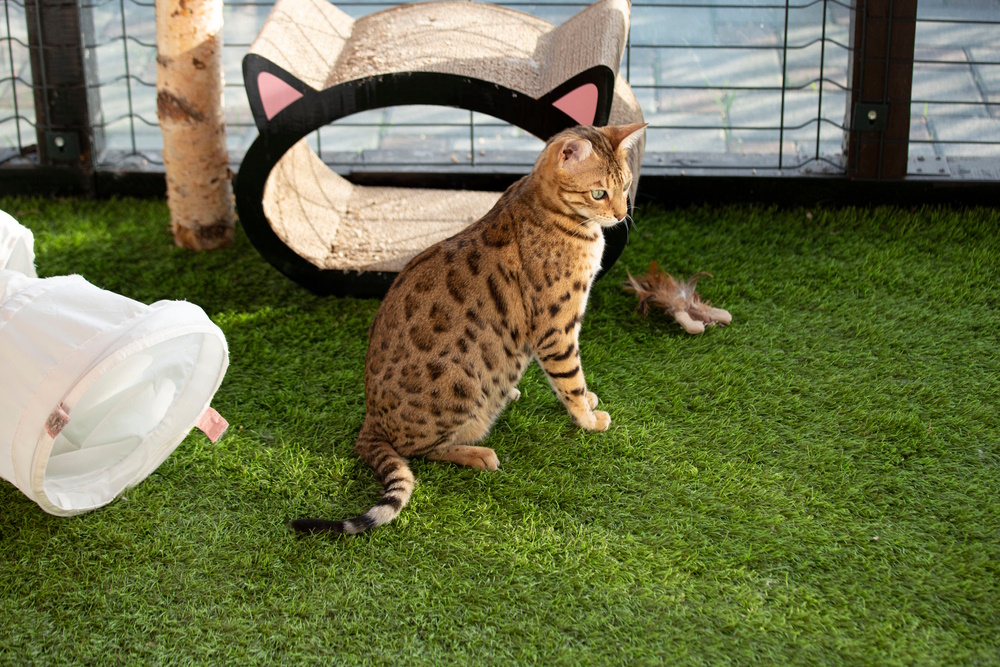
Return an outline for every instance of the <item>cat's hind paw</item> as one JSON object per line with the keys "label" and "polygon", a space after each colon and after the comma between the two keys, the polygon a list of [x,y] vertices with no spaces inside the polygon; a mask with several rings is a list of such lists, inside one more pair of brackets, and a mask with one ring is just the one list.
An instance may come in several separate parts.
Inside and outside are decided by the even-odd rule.
{"label": "cat's hind paw", "polygon": [[499,469],[499,460],[492,448],[464,445],[454,445],[432,452],[426,456],[430,459],[448,461],[460,465],[488,471],[495,471]]}

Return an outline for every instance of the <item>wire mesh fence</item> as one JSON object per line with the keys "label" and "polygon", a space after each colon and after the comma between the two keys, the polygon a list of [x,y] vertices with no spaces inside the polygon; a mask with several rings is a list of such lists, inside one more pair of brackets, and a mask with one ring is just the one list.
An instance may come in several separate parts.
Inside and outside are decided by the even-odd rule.
{"label": "wire mesh fence", "polygon": [[29,147],[34,144],[35,132],[35,117],[29,54],[25,8],[15,0],[4,0],[3,33],[0,37],[0,160],[7,161],[24,153],[30,153]]}
{"label": "wire mesh fence", "polygon": [[[850,125],[853,2],[846,0],[636,0],[632,5],[631,28],[621,70],[637,96],[648,124],[645,168],[671,173],[843,174],[845,137]],[[908,146],[910,175],[954,177],[954,158],[980,159],[978,177],[1000,178],[994,166],[1000,156],[1000,0],[920,0],[917,11]],[[83,53],[87,64],[85,85],[95,102],[89,112],[96,169],[161,169],[161,139],[156,116],[156,56],[153,0],[97,0],[81,4]],[[478,169],[522,168],[530,165],[542,142],[488,115],[441,107],[396,107],[362,113],[326,126],[310,138],[319,156],[335,167],[409,164],[419,147],[423,167]],[[39,19],[36,0],[5,0],[0,45],[0,163],[30,162],[37,151],[39,128],[35,108],[45,69],[31,66],[30,23]],[[225,104],[230,155],[236,165],[257,134],[243,88],[241,61],[273,5],[271,1],[228,1],[224,11]],[[505,5],[560,24],[586,4],[558,0],[546,2],[510,2]],[[336,4],[354,18],[391,6],[384,2],[356,0]]]}
{"label": "wire mesh fence", "polygon": [[[994,0],[969,0],[962,2],[921,2],[918,6],[911,101],[910,174],[951,175],[948,157],[987,158],[984,168],[986,177],[999,178],[992,163],[1000,157],[1000,4]],[[977,164],[975,160],[967,160],[959,168]]]}

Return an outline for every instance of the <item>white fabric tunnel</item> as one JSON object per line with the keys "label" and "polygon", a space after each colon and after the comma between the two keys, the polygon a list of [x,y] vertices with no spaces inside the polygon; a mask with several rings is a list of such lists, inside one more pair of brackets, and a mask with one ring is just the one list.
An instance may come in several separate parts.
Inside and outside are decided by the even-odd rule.
{"label": "white fabric tunnel", "polygon": [[[226,424],[209,405],[228,367],[228,350],[224,334],[197,305],[181,301],[159,301],[150,306],[99,288],[76,275],[37,279],[13,268],[14,254],[20,246],[0,238],[0,437],[0,476],[11,482],[48,513],[67,517],[105,505],[152,473],[196,425],[216,440]],[[28,232],[28,264],[33,269],[33,252]]]}
{"label": "white fabric tunnel", "polygon": [[11,216],[0,209],[0,270],[5,269],[15,270],[32,278],[37,277],[34,265],[33,236],[30,230],[21,225]]}

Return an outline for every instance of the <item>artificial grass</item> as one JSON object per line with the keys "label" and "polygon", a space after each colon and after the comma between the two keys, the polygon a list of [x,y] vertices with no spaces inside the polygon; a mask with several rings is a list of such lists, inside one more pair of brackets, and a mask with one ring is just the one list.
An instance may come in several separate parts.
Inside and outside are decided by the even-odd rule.
{"label": "artificial grass", "polygon": [[[295,537],[285,523],[304,514],[341,519],[366,510],[379,496],[373,476],[350,451],[365,410],[362,381],[366,329],[378,301],[316,297],[294,285],[261,260],[242,234],[231,250],[195,255],[172,247],[165,203],[139,200],[92,201],[7,198],[0,205],[34,231],[40,275],[80,273],[93,283],[142,301],[183,298],[202,305],[228,336],[232,364],[213,405],[234,425],[219,444],[193,433],[151,477],[106,508],[67,520],[46,515],[11,485],[0,484],[0,659],[5,664],[701,664],[983,665],[1000,663],[1000,357],[997,345],[1000,218],[996,210],[700,208],[638,211],[630,246],[611,273],[595,286],[582,335],[582,357],[590,386],[613,417],[608,433],[577,431],[535,366],[521,383],[522,399],[503,414],[486,443],[497,450],[503,469],[490,474],[418,459],[412,463],[419,487],[396,522],[357,538]],[[707,270],[701,294],[734,314],[734,324],[691,337],[663,316],[636,316],[634,297],[620,289],[626,271],[641,272],[652,259],[677,276]]]}

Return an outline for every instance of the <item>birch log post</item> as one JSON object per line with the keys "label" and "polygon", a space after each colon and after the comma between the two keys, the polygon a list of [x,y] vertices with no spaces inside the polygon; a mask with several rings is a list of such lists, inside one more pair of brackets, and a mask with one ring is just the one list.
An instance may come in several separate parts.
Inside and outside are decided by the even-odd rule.
{"label": "birch log post", "polygon": [[171,215],[171,225],[176,245],[194,250],[206,250],[225,247],[232,243],[235,225],[231,175],[227,150],[223,105],[222,35],[223,17],[223,0],[155,0],[157,36],[157,113],[163,137],[168,203]]}

